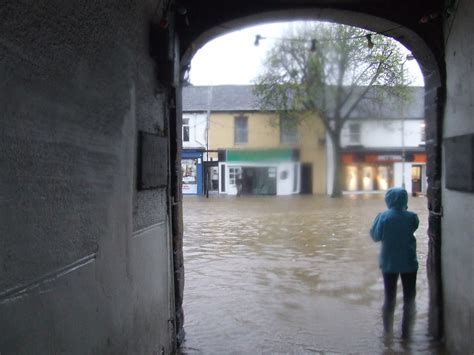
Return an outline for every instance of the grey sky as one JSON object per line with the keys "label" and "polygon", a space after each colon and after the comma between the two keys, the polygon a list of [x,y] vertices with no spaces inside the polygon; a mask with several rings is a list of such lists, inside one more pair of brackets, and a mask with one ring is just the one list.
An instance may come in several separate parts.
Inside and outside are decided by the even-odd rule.
{"label": "grey sky", "polygon": [[[263,59],[267,51],[272,45],[274,41],[270,39],[261,40],[259,47],[254,45],[255,37],[258,34],[265,37],[279,38],[286,23],[274,23],[269,24],[254,26],[230,33],[213,40],[204,45],[196,54],[191,63],[190,79],[192,84],[197,85],[250,84],[260,71]],[[406,66],[410,74],[414,80],[414,85],[423,86],[423,80],[421,72],[416,61],[412,60],[407,62]],[[406,53],[410,52],[405,49]]]}

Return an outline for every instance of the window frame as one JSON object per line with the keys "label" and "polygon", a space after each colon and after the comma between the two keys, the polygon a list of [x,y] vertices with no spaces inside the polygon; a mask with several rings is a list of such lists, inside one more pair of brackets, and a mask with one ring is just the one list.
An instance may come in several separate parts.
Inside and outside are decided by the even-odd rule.
{"label": "window frame", "polygon": [[[242,115],[234,116],[234,144],[237,145],[248,144],[248,134],[249,132],[248,127],[249,125],[248,120],[248,116]],[[241,122],[246,122],[242,126],[238,126],[241,125],[237,122],[243,123]]]}
{"label": "window frame", "polygon": [[[361,124],[358,122],[349,122],[348,125],[348,130],[349,144],[360,144],[361,142]],[[354,132],[353,128],[354,128],[357,127],[357,128]]]}
{"label": "window frame", "polygon": [[298,126],[296,122],[293,121],[297,118],[292,118],[286,115],[280,115],[280,125],[279,123],[280,131],[280,144],[297,144],[299,140],[298,130]]}
{"label": "window frame", "polygon": [[[187,143],[190,142],[190,131],[189,118],[183,118],[182,121],[182,141]],[[187,139],[184,138],[187,137]],[[186,131],[186,135],[185,133]]]}

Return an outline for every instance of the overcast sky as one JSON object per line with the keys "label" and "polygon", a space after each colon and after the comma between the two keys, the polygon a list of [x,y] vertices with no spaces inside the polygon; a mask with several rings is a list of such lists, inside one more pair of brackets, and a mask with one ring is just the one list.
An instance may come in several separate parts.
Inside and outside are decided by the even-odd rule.
{"label": "overcast sky", "polygon": [[[261,40],[259,46],[254,45],[255,38],[257,34],[266,37],[279,38],[286,23],[275,23],[250,27],[227,34],[209,42],[198,51],[191,62],[190,78],[192,85],[251,84],[253,79],[256,77],[261,69],[262,62],[266,52],[272,45],[274,41],[270,39]],[[414,85],[418,85],[423,86],[423,79],[418,65],[414,59],[406,64],[408,69],[414,80]]]}

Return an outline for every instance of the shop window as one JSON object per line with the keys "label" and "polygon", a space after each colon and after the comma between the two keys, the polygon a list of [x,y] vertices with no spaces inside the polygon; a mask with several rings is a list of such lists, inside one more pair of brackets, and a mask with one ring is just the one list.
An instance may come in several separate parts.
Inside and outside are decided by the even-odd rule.
{"label": "shop window", "polygon": [[360,144],[361,138],[361,128],[359,123],[350,123],[349,126],[349,143],[352,144]]}
{"label": "shop window", "polygon": [[189,142],[190,134],[189,118],[183,118],[182,123],[182,136],[183,142]]}
{"label": "shop window", "polygon": [[373,168],[370,166],[363,166],[362,169],[363,178],[362,179],[362,187],[364,191],[372,191],[374,188],[374,183]]}
{"label": "shop window", "polygon": [[387,166],[379,166],[377,169],[377,180],[378,190],[387,190],[389,187],[389,170]]}
{"label": "shop window", "polygon": [[346,190],[351,191],[356,191],[358,188],[358,171],[357,166],[347,166],[346,169]]}
{"label": "shop window", "polygon": [[295,144],[298,142],[298,138],[297,121],[295,118],[287,116],[280,116],[280,144]]}
{"label": "shop window", "polygon": [[229,185],[235,186],[236,185],[236,181],[239,177],[241,173],[241,168],[239,167],[233,167],[229,168]]}
{"label": "shop window", "polygon": [[244,144],[248,143],[248,117],[241,115],[240,116],[236,116],[234,119],[234,143],[237,144]]}
{"label": "shop window", "polygon": [[183,193],[188,193],[197,194],[197,166],[198,160],[195,158],[191,158],[187,159],[181,159],[182,181],[182,185]]}

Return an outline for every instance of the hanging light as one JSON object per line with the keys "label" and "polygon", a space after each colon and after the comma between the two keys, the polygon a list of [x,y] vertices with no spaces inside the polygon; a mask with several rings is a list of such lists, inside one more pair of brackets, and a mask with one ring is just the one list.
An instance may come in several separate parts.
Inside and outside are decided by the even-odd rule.
{"label": "hanging light", "polygon": [[262,36],[258,34],[257,34],[255,38],[254,46],[255,44],[255,46],[259,46],[259,42],[262,38]]}
{"label": "hanging light", "polygon": [[370,50],[371,49],[374,47],[374,42],[372,40],[372,34],[368,34],[365,36],[367,39],[367,46]]}
{"label": "hanging light", "polygon": [[310,50],[311,52],[315,52],[316,50],[316,46],[317,42],[316,39],[312,39],[311,41],[311,45]]}

